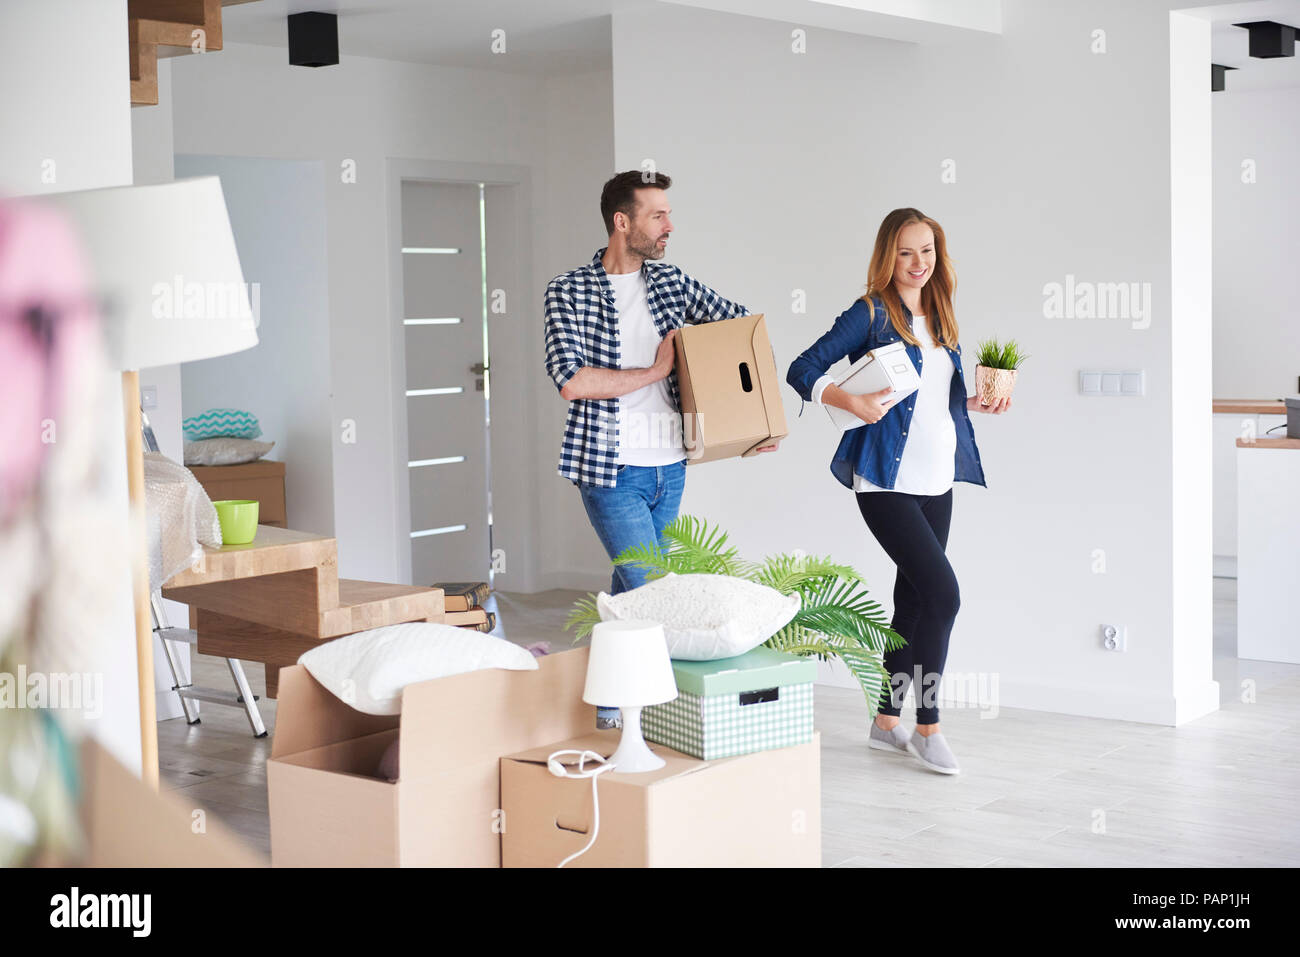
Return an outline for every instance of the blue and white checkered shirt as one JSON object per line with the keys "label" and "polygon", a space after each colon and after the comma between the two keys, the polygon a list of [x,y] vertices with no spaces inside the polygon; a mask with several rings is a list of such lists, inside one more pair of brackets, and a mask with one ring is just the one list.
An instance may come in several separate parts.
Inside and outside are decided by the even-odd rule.
{"label": "blue and white checkered shirt", "polygon": [[[560,390],[581,367],[621,369],[618,323],[614,292],[601,261],[607,247],[597,251],[589,264],[554,278],[545,289],[545,323],[546,370]],[[616,485],[618,440],[617,421],[618,399],[576,399],[569,406],[557,472],[576,484],[612,487]],[[647,288],[648,308],[660,337],[687,324],[720,320],[750,314],[743,305],[727,300],[672,265],[646,260],[641,267]],[[675,370],[667,378],[672,405],[681,408]]]}

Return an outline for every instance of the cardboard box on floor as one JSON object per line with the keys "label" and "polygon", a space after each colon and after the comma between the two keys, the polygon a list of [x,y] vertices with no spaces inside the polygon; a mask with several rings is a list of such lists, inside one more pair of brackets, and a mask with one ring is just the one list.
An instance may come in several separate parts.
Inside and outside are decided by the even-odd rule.
{"label": "cardboard box on floor", "polygon": [[763,314],[685,326],[679,330],[675,340],[676,363],[683,422],[683,436],[689,465],[732,457],[754,455],[758,448],[788,435],[780,392],[780,381]]}
{"label": "cardboard box on floor", "polygon": [[201,830],[195,830],[197,808],[172,793],[154,791],[91,738],[85,738],[80,748],[82,784],[81,818],[85,838],[81,865],[93,867],[262,867],[267,863],[263,857],[245,846],[209,813],[205,813]]}
{"label": "cardboard box on floor", "polygon": [[[650,750],[667,761],[664,769],[628,775],[611,770],[598,776],[599,832],[591,848],[567,867],[660,867],[781,866],[820,867],[821,861],[820,790],[820,735],[815,733],[812,742],[706,762],[651,743]],[[588,748],[608,757],[617,746],[621,732],[608,730],[524,751],[501,759],[502,804],[506,825],[502,838],[502,860],[505,867],[554,867],[587,844],[593,822],[592,782],[556,777],[547,769],[547,757],[556,750]]]}
{"label": "cardboard box on floor", "polygon": [[[581,648],[539,658],[537,671],[484,670],[417,683],[404,689],[400,716],[371,716],[352,709],[323,687],[300,665],[282,669],[272,755],[266,764],[273,866],[500,866],[499,756],[593,729],[596,709],[581,700],[589,650]],[[375,776],[384,749],[398,738],[400,781],[392,783]]]}

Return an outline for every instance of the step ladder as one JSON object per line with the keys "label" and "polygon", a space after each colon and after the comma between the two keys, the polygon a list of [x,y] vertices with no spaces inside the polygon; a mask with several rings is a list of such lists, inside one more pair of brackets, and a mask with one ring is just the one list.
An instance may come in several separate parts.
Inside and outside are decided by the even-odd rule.
{"label": "step ladder", "polygon": [[[226,691],[193,685],[190,676],[183,675],[172,646],[173,642],[185,643],[197,648],[197,634],[193,629],[170,626],[160,591],[151,592],[150,601],[154,635],[158,635],[173,681],[172,690],[177,693],[186,722],[191,725],[202,722],[192,703],[198,701],[244,709],[254,737],[261,738],[267,736],[267,732],[257,704],[258,696],[253,694],[239,659],[225,657],[236,691]],[[148,418],[142,408],[141,413],[143,441],[146,449],[152,452],[160,451]]]}
{"label": "step ladder", "polygon": [[159,591],[151,595],[151,608],[154,624],[154,633],[159,637],[173,680],[172,690],[177,693],[187,724],[198,724],[201,720],[197,713],[191,710],[191,702],[198,701],[219,705],[243,708],[254,736],[258,738],[266,737],[267,732],[257,704],[258,696],[253,694],[240,661],[234,658],[225,657],[236,691],[232,692],[194,685],[188,676],[183,675],[170,644],[174,641],[197,646],[197,633],[192,629],[169,626]]}

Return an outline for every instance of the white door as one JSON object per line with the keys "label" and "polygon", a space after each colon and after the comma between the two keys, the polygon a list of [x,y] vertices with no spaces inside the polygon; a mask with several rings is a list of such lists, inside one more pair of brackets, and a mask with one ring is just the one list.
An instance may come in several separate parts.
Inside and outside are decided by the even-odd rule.
{"label": "white door", "polygon": [[401,199],[405,353],[412,564],[412,582],[417,585],[453,581],[490,581],[491,528],[487,405],[485,263],[483,228],[483,186],[476,184],[403,181]]}

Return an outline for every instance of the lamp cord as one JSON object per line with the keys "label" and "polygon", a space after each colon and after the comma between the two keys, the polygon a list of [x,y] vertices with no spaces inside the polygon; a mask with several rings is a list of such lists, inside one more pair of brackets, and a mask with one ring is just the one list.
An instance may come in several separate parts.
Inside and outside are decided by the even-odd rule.
{"label": "lamp cord", "polygon": [[[577,773],[565,771],[556,759],[558,755],[566,753],[576,753],[571,751],[557,751],[548,757],[548,766],[556,776],[574,779],[590,778],[592,783],[593,821],[591,837],[583,848],[567,857],[556,866],[558,870],[587,852],[594,844],[599,832],[600,819],[599,814],[598,777],[603,773],[614,769],[615,765],[607,763],[607,759],[592,751],[580,752]],[[585,769],[585,763],[589,756],[593,759],[602,762],[602,766],[589,770]]]}

